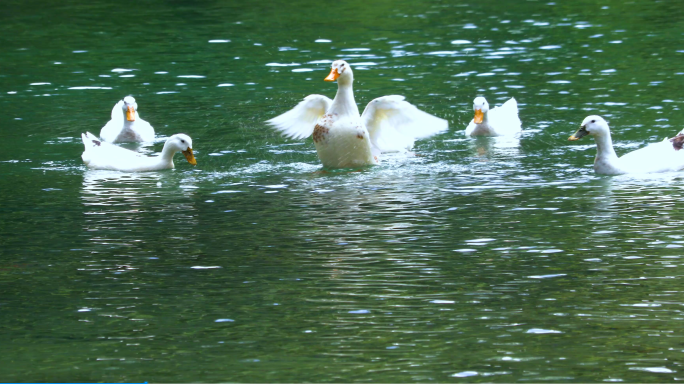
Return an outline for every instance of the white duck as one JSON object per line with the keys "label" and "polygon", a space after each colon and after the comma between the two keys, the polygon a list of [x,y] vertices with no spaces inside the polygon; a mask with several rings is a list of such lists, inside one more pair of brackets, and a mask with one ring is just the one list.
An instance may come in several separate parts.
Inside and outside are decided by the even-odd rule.
{"label": "white duck", "polygon": [[475,112],[474,118],[466,128],[465,134],[469,136],[503,136],[514,135],[522,131],[521,122],[518,116],[518,109],[516,100],[512,98],[499,107],[495,107],[490,110],[489,105],[484,97],[476,97],[473,102],[473,108]]}
{"label": "white duck", "polygon": [[137,111],[138,107],[135,99],[131,96],[127,96],[113,107],[111,114],[111,120],[101,129],[100,136],[103,140],[111,143],[124,142],[145,142],[154,141],[155,136],[155,132],[152,126],[146,121],[140,118]]}
{"label": "white duck", "polygon": [[126,172],[153,171],[174,168],[173,157],[176,152],[182,152],[190,164],[196,165],[196,161],[192,150],[192,141],[190,137],[184,134],[176,134],[170,137],[166,142],[160,155],[151,157],[108,143],[99,141],[92,133],[88,132],[81,135],[85,148],[82,157],[83,161],[89,168],[121,171]]}
{"label": "white duck", "polygon": [[338,81],[338,90],[334,100],[322,95],[309,95],[293,109],[266,122],[291,138],[300,139],[313,135],[313,140],[319,157],[324,167],[343,168],[377,164],[379,153],[408,150],[413,146],[414,141],[447,130],[448,122],[442,119],[421,111],[413,105],[405,101],[403,96],[394,95],[377,98],[371,101],[360,116],[355,100],[352,87],[353,73],[349,64],[341,59],[332,63],[331,71],[324,81]]}
{"label": "white duck", "polygon": [[676,137],[652,144],[619,157],[615,153],[608,124],[601,116],[592,115],[585,118],[577,132],[570,136],[568,140],[575,141],[587,135],[594,136],[597,146],[597,152],[594,164],[595,173],[607,175],[615,175],[631,173],[651,173],[684,170],[684,151],[681,150],[684,144],[684,134],[680,133]]}

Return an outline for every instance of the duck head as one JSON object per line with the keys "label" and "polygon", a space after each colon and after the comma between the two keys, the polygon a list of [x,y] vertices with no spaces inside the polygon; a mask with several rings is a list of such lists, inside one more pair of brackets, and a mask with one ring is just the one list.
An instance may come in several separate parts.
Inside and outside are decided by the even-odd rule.
{"label": "duck head", "polygon": [[608,123],[601,117],[597,115],[590,115],[583,120],[579,129],[572,135],[567,140],[574,141],[578,140],[587,135],[600,136],[604,135],[609,132]]}
{"label": "duck head", "polygon": [[340,83],[344,82],[345,83],[353,81],[353,73],[350,66],[346,61],[342,60],[337,60],[332,63],[331,68],[331,73],[323,80],[332,82],[333,81],[337,81]]}
{"label": "duck head", "polygon": [[188,135],[184,134],[174,134],[169,138],[164,146],[164,149],[168,148],[173,151],[172,153],[178,152],[182,152],[188,162],[192,165],[196,165],[197,163],[193,153],[192,146],[192,139]]}
{"label": "duck head", "polygon": [[475,113],[473,121],[477,124],[481,124],[484,118],[484,114],[489,111],[489,105],[484,97],[476,97],[473,102],[473,108]]}
{"label": "duck head", "polygon": [[136,119],[138,106],[135,100],[132,96],[128,96],[123,99],[123,103],[122,107],[123,111],[125,113],[127,121],[135,121]]}

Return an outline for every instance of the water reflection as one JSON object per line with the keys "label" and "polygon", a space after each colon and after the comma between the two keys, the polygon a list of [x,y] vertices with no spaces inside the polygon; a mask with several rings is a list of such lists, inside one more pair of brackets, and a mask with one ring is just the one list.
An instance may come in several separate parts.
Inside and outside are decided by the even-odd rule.
{"label": "water reflection", "polygon": [[153,185],[159,187],[161,186],[162,174],[156,172],[136,173],[127,173],[115,171],[97,170],[89,170],[84,171],[82,189],[82,198],[86,206],[100,205],[105,206],[111,206],[124,205],[136,207],[141,206],[147,197],[151,197],[158,196],[159,192],[139,193]]}
{"label": "water reflection", "polygon": [[[378,350],[387,351],[395,350],[400,355],[414,349],[415,345],[412,339],[416,329],[426,322],[421,313],[438,307],[441,294],[429,293],[430,287],[444,278],[440,267],[434,263],[440,259],[435,249],[413,249],[412,243],[434,243],[435,247],[441,247],[438,231],[433,231],[441,220],[432,187],[424,183],[424,177],[406,174],[399,178],[390,168],[370,170],[350,175],[322,175],[313,180],[314,189],[300,205],[301,221],[306,223],[309,228],[302,231],[300,239],[302,246],[298,250],[301,267],[310,271],[307,279],[316,283],[308,285],[311,292],[305,295],[309,304],[326,314],[309,326],[320,336],[330,341],[331,347],[323,351],[324,355],[339,358],[359,358],[376,355]],[[413,356],[411,363],[422,365],[430,360],[423,357]],[[368,345],[368,336],[383,338],[380,344]],[[394,362],[391,369],[411,366],[409,362]],[[420,290],[425,290],[425,295],[417,294]]]}
{"label": "water reflection", "polygon": [[498,136],[500,137],[478,137],[470,139],[469,143],[474,152],[477,156],[490,158],[503,159],[508,159],[509,161],[513,161],[521,155],[520,150],[520,139],[521,135],[514,137]]}
{"label": "water reflection", "polygon": [[191,242],[196,238],[197,234],[183,230],[174,233],[174,229],[192,227],[199,223],[198,214],[192,199],[195,188],[193,178],[174,178],[171,172],[124,173],[114,171],[88,170],[84,173],[80,199],[86,208],[83,230],[88,236],[93,251],[100,252],[105,251],[112,256],[111,263],[123,257],[129,259],[129,265],[138,257],[162,257],[148,248],[164,238],[176,238]]}

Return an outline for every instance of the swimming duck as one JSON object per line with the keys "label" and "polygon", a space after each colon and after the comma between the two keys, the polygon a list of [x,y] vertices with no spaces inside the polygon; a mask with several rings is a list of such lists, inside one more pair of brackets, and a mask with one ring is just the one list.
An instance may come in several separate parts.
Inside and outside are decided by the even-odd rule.
{"label": "swimming duck", "polygon": [[137,110],[138,106],[135,100],[132,96],[127,96],[113,107],[111,114],[111,120],[101,129],[100,136],[102,140],[112,143],[123,142],[146,142],[153,141],[155,137],[155,132],[152,126],[146,121],[140,118]]}
{"label": "swimming duck", "polygon": [[184,134],[176,134],[170,137],[166,142],[160,155],[151,157],[105,142],[98,140],[92,133],[88,132],[82,134],[82,139],[85,149],[82,155],[83,162],[90,168],[130,172],[154,171],[174,168],[173,157],[176,152],[182,152],[190,164],[196,165],[196,161],[192,150],[192,141],[190,137]]}
{"label": "swimming duck", "polygon": [[371,101],[360,116],[354,97],[352,86],[354,77],[351,67],[345,60],[337,60],[332,63],[330,74],[323,80],[331,82],[338,81],[338,92],[332,101],[326,96],[314,94],[308,96],[291,110],[266,122],[290,138],[301,139],[312,136],[319,157],[324,167],[341,168],[378,164],[378,157],[381,152],[396,152],[410,149],[416,139],[425,138],[448,129],[448,121],[422,111],[413,105],[405,101],[403,96],[394,95],[377,98]]}
{"label": "swimming duck", "polygon": [[585,118],[580,127],[568,140],[575,141],[587,135],[593,136],[597,145],[597,152],[594,164],[595,173],[606,175],[615,175],[631,173],[651,173],[684,170],[684,152],[682,148],[684,144],[684,134],[680,133],[673,138],[650,144],[645,147],[626,154],[618,158],[614,150],[608,123],[601,117],[594,114]]}
{"label": "swimming duck", "polygon": [[516,100],[512,98],[499,107],[495,107],[490,110],[489,105],[484,97],[476,97],[473,102],[473,107],[475,114],[474,118],[466,128],[465,134],[471,136],[497,136],[514,135],[522,131],[521,122],[518,116],[518,109]]}

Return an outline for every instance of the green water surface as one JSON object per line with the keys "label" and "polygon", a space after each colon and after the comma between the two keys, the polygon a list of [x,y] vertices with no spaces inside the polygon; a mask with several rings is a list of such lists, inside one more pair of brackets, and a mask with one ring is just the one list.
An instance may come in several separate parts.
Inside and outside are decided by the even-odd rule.
{"label": "green water surface", "polygon": [[[195,1],[66,1],[4,0],[0,20],[0,381],[26,382],[669,382],[683,379],[684,337],[682,175],[677,173],[643,176],[599,177],[592,170],[595,145],[590,137],[574,143],[566,141],[588,114],[600,114],[610,122],[618,155],[673,135],[684,127],[684,9],[679,1],[623,0],[493,1],[276,1],[262,2]],[[449,120],[450,131],[416,143],[414,154],[386,154],[378,166],[360,170],[323,171],[311,140],[287,140],[263,124],[314,92],[332,97],[337,85],[322,81],[334,59],[346,59],[355,69],[355,96],[360,108],[375,97],[397,94],[426,111]],[[135,174],[88,170],[81,161],[81,132],[99,133],[115,103],[127,94],[137,98],[140,115],[155,127],[159,141],[142,151],[159,152],[167,136],[181,132],[192,136],[198,165],[193,167],[177,154],[175,170]],[[495,106],[514,96],[518,101],[525,134],[517,140],[465,138],[462,132],[472,117],[472,99],[480,94]]]}

